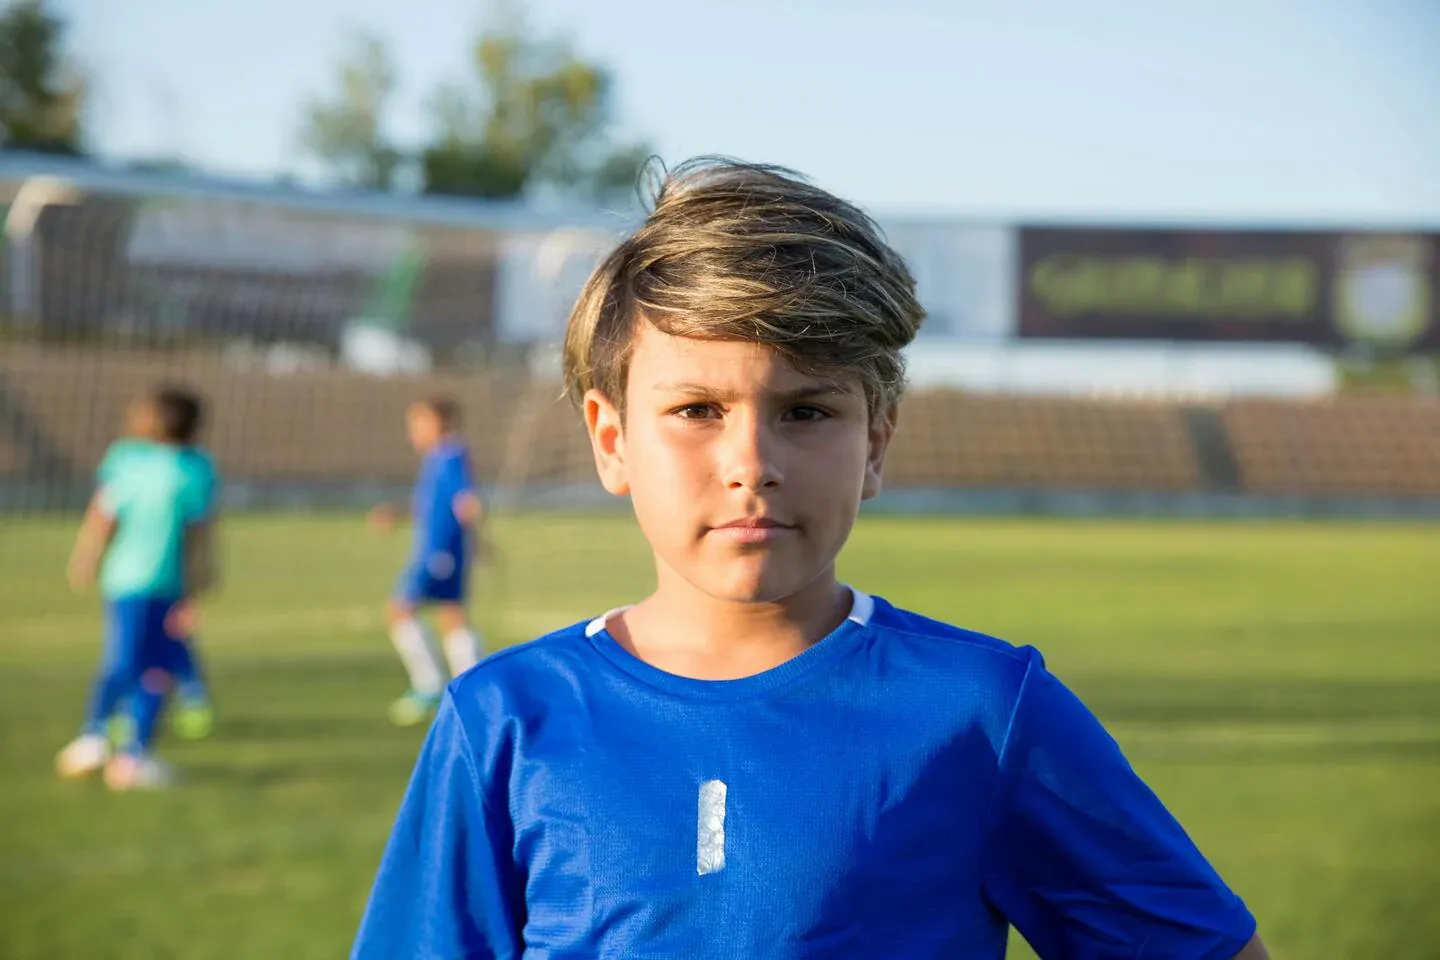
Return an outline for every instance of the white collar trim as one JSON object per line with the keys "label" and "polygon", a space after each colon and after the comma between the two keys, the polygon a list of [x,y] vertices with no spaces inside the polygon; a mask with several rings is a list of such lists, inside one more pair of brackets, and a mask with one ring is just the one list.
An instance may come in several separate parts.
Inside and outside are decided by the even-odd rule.
{"label": "white collar trim", "polygon": [[[874,598],[852,586],[846,585],[852,595],[852,607],[846,619],[861,626],[867,626],[874,613]],[[610,619],[631,608],[632,604],[614,608],[588,622],[584,631],[586,638],[593,637],[605,629]]]}

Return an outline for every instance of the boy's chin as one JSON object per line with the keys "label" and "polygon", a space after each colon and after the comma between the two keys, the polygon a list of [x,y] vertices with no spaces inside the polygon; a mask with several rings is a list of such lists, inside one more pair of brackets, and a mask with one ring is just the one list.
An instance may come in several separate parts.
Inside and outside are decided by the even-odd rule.
{"label": "boy's chin", "polygon": [[767,565],[757,569],[721,571],[707,571],[692,579],[691,583],[702,592],[718,601],[741,604],[756,604],[779,603],[789,599],[813,582],[815,575],[798,574],[794,568],[776,569]]}

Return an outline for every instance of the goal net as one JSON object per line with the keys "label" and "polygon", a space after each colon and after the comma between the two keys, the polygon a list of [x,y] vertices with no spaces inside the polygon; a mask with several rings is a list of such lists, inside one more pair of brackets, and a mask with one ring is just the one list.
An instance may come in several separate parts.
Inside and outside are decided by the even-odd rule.
{"label": "goal net", "polygon": [[5,215],[4,257],[0,265],[0,512],[10,534],[0,539],[0,578],[4,599],[42,619],[70,602],[63,589],[64,557],[102,455],[117,435],[126,403],[160,383],[178,383],[199,391],[207,405],[203,444],[215,455],[225,486],[226,611],[268,624],[263,612],[371,624],[404,558],[406,533],[388,540],[365,528],[362,511],[381,501],[404,501],[418,466],[404,436],[404,409],[415,400],[442,394],[458,401],[479,479],[490,503],[487,561],[476,571],[477,615],[508,638],[529,635],[585,614],[594,570],[635,570],[635,543],[597,512],[616,512],[600,493],[578,417],[562,399],[555,344],[571,302],[595,262],[625,229],[619,216],[590,229],[499,221],[491,208],[394,202],[324,204],[285,194],[255,197],[86,189],[62,181],[34,178],[0,186]]}

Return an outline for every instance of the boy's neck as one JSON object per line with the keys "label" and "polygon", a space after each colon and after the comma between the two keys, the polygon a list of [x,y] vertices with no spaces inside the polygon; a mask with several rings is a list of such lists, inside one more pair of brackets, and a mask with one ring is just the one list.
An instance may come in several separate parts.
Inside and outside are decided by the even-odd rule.
{"label": "boy's neck", "polygon": [[629,652],[658,669],[697,679],[724,680],[750,676],[781,665],[833,631],[848,617],[854,600],[850,591],[836,580],[832,569],[791,596],[775,602],[750,603],[719,600],[698,590],[671,571],[660,570],[656,592],[612,622],[610,632]]}

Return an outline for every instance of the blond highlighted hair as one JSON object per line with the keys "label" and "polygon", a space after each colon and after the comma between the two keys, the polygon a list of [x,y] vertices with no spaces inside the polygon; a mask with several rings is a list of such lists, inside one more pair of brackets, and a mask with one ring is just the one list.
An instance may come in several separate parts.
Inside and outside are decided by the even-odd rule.
{"label": "blond highlighted hair", "polygon": [[783,168],[718,158],[697,158],[658,175],[652,210],[642,226],[598,264],[570,313],[564,349],[566,391],[577,404],[588,390],[595,388],[623,410],[629,360],[636,332],[645,321],[667,334],[696,338],[752,342],[772,348],[804,373],[830,379],[857,378],[873,414],[897,402],[905,384],[901,350],[915,338],[924,316],[908,269],[866,213]]}

